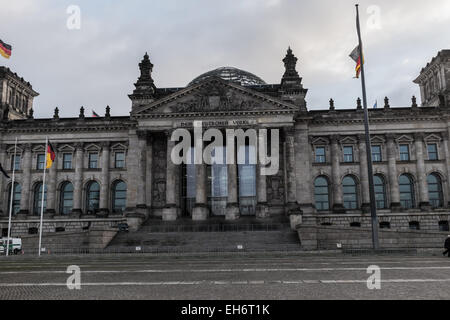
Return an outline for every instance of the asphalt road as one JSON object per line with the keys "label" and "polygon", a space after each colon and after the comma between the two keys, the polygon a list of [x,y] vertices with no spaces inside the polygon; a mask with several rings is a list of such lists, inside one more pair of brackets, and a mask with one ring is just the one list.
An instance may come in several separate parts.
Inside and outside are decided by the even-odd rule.
{"label": "asphalt road", "polygon": [[[354,256],[338,254],[313,255],[261,254],[253,255],[183,256],[145,256],[129,255],[107,256],[59,257],[48,256],[40,258],[20,257],[0,258],[0,299],[90,299],[136,299],[193,300],[201,299],[212,300],[245,300],[328,299],[372,299],[376,300],[393,299],[450,299],[450,258],[440,256],[424,255],[404,255]],[[70,274],[66,273],[67,267],[73,265],[80,267],[81,289],[70,290],[66,285]],[[367,268],[372,265],[380,267],[381,289],[368,290],[367,281],[371,274],[367,274]]]}

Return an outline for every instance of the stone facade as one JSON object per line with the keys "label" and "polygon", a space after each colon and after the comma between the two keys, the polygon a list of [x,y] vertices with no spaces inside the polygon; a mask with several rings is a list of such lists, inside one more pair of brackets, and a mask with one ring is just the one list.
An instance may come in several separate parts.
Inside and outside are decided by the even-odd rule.
{"label": "stone facade", "polygon": [[[13,205],[17,234],[28,233],[40,213],[40,185],[43,173],[41,166],[47,136],[56,152],[56,162],[47,173],[46,183],[45,222],[49,231],[56,229],[60,220],[80,221],[81,230],[87,221],[104,221],[111,224],[125,217],[134,231],[150,217],[170,221],[181,219],[206,220],[215,215],[233,221],[249,215],[261,220],[280,215],[290,217],[293,229],[299,223],[307,225],[368,226],[370,201],[362,107],[359,98],[354,108],[337,110],[332,99],[329,110],[308,111],[305,99],[307,92],[296,69],[297,59],[289,48],[284,60],[285,72],[279,84],[267,84],[252,74],[231,68],[222,68],[199,77],[184,88],[157,88],[152,78],[153,66],[147,53],[139,65],[141,74],[130,97],[132,103],[130,117],[111,117],[108,106],[103,117],[87,118],[82,107],[78,118],[60,118],[57,108],[52,119],[35,119],[29,116],[18,120],[4,119],[0,125],[0,162],[11,177],[16,153],[15,189]],[[450,101],[444,98],[437,106],[426,95],[420,108],[413,97],[410,107],[391,108],[387,97],[383,108],[370,110],[371,140],[374,151],[374,173],[378,177],[377,194],[380,222],[397,229],[419,228],[432,231],[447,230],[450,206]],[[171,156],[176,143],[172,138],[176,128],[194,132],[194,121],[203,121],[204,128],[214,128],[224,132],[231,129],[279,131],[279,170],[275,175],[263,176],[258,165],[250,176],[243,173],[245,168],[234,163],[226,165],[226,170],[197,163],[190,174],[188,167],[173,163]],[[417,81],[422,87],[430,68],[445,70],[439,74],[441,86],[449,80],[446,50],[422,72]],[[8,216],[12,181],[3,177],[0,181],[0,209],[2,228]],[[213,189],[213,182],[215,169],[223,175]],[[17,137],[18,143],[16,151],[13,144]],[[438,87],[431,86],[432,94]]]}

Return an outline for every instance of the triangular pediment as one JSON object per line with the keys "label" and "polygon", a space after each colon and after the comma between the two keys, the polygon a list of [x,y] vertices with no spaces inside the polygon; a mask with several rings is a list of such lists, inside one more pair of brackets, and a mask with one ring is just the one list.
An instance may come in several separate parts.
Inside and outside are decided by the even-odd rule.
{"label": "triangular pediment", "polygon": [[294,105],[256,91],[249,88],[214,77],[210,78],[181,90],[161,99],[155,101],[147,105],[139,107],[132,111],[132,115],[137,117],[150,115],[161,116],[176,116],[183,115],[185,116],[203,114],[211,114],[261,112],[270,112],[293,113],[297,111],[298,107]]}

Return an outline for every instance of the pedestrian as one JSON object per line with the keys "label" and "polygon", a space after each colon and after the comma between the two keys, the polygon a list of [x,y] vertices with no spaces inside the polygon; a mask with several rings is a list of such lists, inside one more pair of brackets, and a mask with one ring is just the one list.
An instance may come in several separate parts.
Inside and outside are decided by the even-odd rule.
{"label": "pedestrian", "polygon": [[443,253],[444,257],[447,253],[449,258],[450,258],[450,235],[448,235],[447,239],[445,241],[444,248],[446,249]]}

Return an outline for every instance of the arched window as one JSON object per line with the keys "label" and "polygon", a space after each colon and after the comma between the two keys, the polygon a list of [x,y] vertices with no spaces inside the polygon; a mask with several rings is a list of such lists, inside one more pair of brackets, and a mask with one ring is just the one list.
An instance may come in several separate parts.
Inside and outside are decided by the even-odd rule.
{"label": "arched window", "polygon": [[[34,191],[34,199],[33,212],[36,216],[41,214],[42,196],[42,192],[43,186],[42,181],[35,186]],[[46,208],[47,194],[47,184],[45,187],[44,194],[44,199],[43,210],[45,213]]]}
{"label": "arched window", "polygon": [[399,181],[400,202],[403,209],[410,209],[415,207],[414,186],[412,178],[408,175],[405,174],[400,176]]}
{"label": "arched window", "polygon": [[350,176],[348,176],[344,178],[343,183],[343,199],[345,209],[354,210],[358,208],[358,206],[357,187],[356,182],[354,178]]}
{"label": "arched window", "polygon": [[443,198],[442,185],[441,180],[439,176],[435,174],[430,174],[427,179],[429,193],[429,197],[430,205],[434,208],[442,208],[443,206]]}
{"label": "arched window", "polygon": [[317,177],[314,183],[314,189],[315,205],[317,210],[320,211],[326,211],[330,209],[329,198],[329,187],[328,180],[324,177]]}
{"label": "arched window", "polygon": [[126,200],[127,186],[124,181],[119,181],[114,184],[112,191],[113,207],[113,209],[112,207],[113,212],[122,212],[125,210],[126,206]]}
{"label": "arched window", "polygon": [[383,177],[379,176],[380,175],[375,175],[374,178],[374,185],[375,193],[376,205],[377,209],[384,209],[387,207],[386,204],[386,192],[385,183]]}
{"label": "arched window", "polygon": [[73,184],[69,182],[65,182],[62,187],[61,189],[60,200],[60,213],[64,215],[70,214],[72,212],[73,204],[73,190],[74,192]]}
{"label": "arched window", "polygon": [[99,208],[100,192],[100,188],[99,184],[95,181],[91,181],[93,182],[90,182],[87,188],[86,195],[86,212],[89,214],[94,214]]}
{"label": "arched window", "polygon": [[[17,183],[14,184],[13,196],[12,211],[12,215],[16,215],[20,210],[21,192],[21,185]],[[8,214],[9,212],[11,197],[11,186],[10,186],[8,194]]]}

